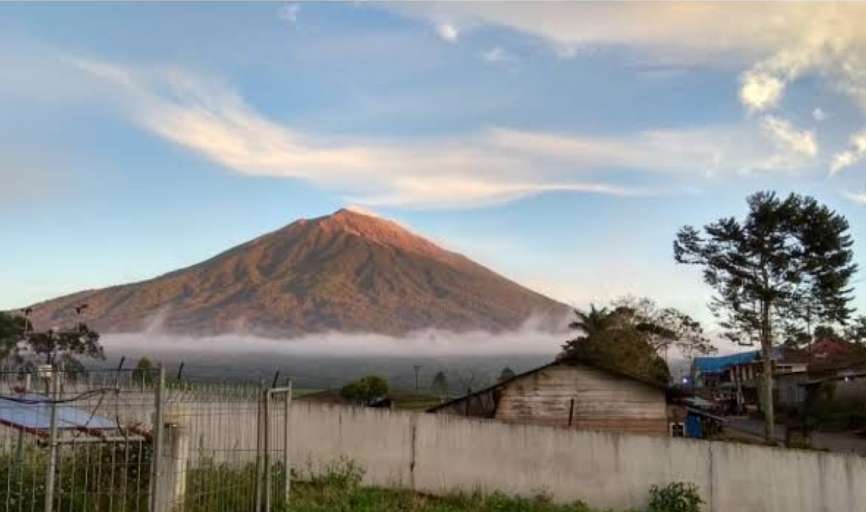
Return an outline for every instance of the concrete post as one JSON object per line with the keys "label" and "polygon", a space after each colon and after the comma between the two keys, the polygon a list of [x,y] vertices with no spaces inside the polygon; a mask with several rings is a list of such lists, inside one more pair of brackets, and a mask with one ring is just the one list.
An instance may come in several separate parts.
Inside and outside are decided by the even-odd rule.
{"label": "concrete post", "polygon": [[162,448],[158,456],[158,462],[160,470],[155,483],[156,493],[156,507],[155,512],[173,512],[182,509],[185,500],[190,451],[190,430],[185,420],[188,416],[178,409],[167,411],[162,436]]}
{"label": "concrete post", "polygon": [[49,385],[50,411],[49,443],[50,452],[49,459],[46,471],[46,478],[44,502],[44,512],[52,512],[53,508],[55,481],[58,445],[57,440],[58,432],[57,401],[59,397],[58,390],[58,385],[59,371],[53,370],[51,376]]}

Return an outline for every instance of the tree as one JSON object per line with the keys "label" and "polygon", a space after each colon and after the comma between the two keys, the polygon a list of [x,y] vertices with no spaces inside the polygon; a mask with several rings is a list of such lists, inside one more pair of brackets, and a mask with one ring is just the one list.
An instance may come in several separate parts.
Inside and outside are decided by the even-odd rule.
{"label": "tree", "polygon": [[431,388],[433,391],[443,397],[448,395],[449,391],[449,384],[446,375],[443,371],[437,372],[432,381]]}
{"label": "tree", "polygon": [[862,346],[866,341],[866,315],[859,315],[851,321],[844,331],[845,338],[851,342]]}
{"label": "tree", "polygon": [[[78,358],[104,359],[104,351],[99,342],[99,334],[92,330],[83,322],[79,321],[74,327],[50,329],[43,331],[35,330],[27,315],[29,308],[24,315],[12,315],[0,312],[0,355],[6,363],[25,368],[31,368],[36,364],[47,364],[60,367],[69,372],[77,372],[83,370],[83,365]],[[75,308],[78,315],[87,306],[82,305]]]}
{"label": "tree", "polygon": [[612,315],[608,309],[603,307],[598,310],[594,304],[590,304],[590,308],[587,312],[579,309],[574,310],[576,319],[569,324],[569,328],[582,332],[584,335],[589,336],[605,331],[614,325],[616,321],[616,317]]}
{"label": "tree", "polygon": [[389,388],[388,382],[384,378],[374,375],[369,375],[343,386],[340,393],[343,398],[355,403],[365,405],[369,405],[379,399],[383,398],[388,394]]}
{"label": "tree", "polygon": [[[592,306],[588,312],[576,311],[577,320],[570,325],[581,333],[577,337],[566,342],[559,357],[560,360],[584,361],[598,366],[662,384],[666,384],[670,377],[668,366],[649,342],[647,332],[638,329],[629,311],[623,310],[609,310],[605,308],[597,309]],[[595,316],[595,327],[591,329],[584,329],[584,318]]]}
{"label": "tree", "polygon": [[0,361],[16,366],[21,363],[20,353],[26,340],[26,334],[33,329],[28,319],[24,316],[0,312]]}
{"label": "tree", "polygon": [[154,366],[150,359],[146,357],[143,357],[138,360],[137,364],[132,373],[131,377],[133,383],[145,384],[149,384],[153,382],[154,372]]}
{"label": "tree", "polygon": [[833,326],[829,325],[820,325],[814,328],[814,339],[819,341],[822,340],[828,340],[841,341],[842,337],[836,330]]}
{"label": "tree", "polygon": [[728,216],[705,226],[702,232],[690,226],[681,227],[673,244],[675,261],[682,264],[698,265],[703,268],[703,280],[717,292],[710,306],[729,339],[745,345],[760,341],[763,364],[763,407],[765,418],[765,434],[768,441],[774,441],[774,420],[771,352],[777,335],[818,320],[828,323],[845,323],[851,312],[847,305],[851,299],[850,279],[858,268],[853,262],[852,241],[847,220],[810,197],[793,194],[782,200],[771,192],[759,192],[747,198],[748,213],[743,221]]}
{"label": "tree", "polygon": [[655,301],[649,298],[637,298],[628,296],[615,300],[612,304],[614,311],[620,320],[629,322],[638,330],[647,335],[647,340],[666,361],[669,348],[676,348],[685,358],[690,359],[696,355],[705,355],[717,352],[716,348],[706,336],[702,326],[697,320],[673,307],[660,308]]}
{"label": "tree", "polygon": [[509,367],[505,367],[501,372],[498,378],[498,382],[502,382],[514,378],[517,374]]}

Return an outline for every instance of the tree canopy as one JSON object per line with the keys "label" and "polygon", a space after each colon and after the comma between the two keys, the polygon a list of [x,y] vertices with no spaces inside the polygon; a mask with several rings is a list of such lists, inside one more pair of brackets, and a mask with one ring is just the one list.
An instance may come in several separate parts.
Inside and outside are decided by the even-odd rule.
{"label": "tree canopy", "polygon": [[79,371],[84,368],[79,358],[105,359],[103,349],[99,342],[99,334],[92,330],[83,322],[77,322],[73,327],[51,329],[40,331],[35,329],[27,316],[0,312],[0,358],[7,365],[29,369],[38,364],[49,364],[62,367],[68,371]]}
{"label": "tree canopy", "polygon": [[667,365],[651,341],[656,332],[661,332],[661,327],[653,324],[633,309],[622,307],[612,309],[591,307],[588,311],[575,310],[576,319],[570,326],[579,332],[578,336],[566,342],[559,357],[563,360],[582,361],[649,381],[665,384],[670,380],[670,374]]}
{"label": "tree canopy", "polygon": [[438,371],[435,375],[433,379],[431,384],[431,388],[433,392],[437,393],[442,396],[447,396],[449,392],[449,383],[445,373],[442,371]]}
{"label": "tree canopy", "polygon": [[389,391],[389,386],[387,380],[379,376],[373,375],[369,375],[343,386],[340,393],[343,398],[357,404],[368,405],[382,398],[386,397]]}
{"label": "tree canopy", "polygon": [[502,369],[502,370],[497,380],[501,382],[514,378],[516,374],[510,367],[506,367]]}
{"label": "tree canopy", "polygon": [[810,331],[815,322],[844,324],[853,311],[848,307],[852,291],[848,283],[858,267],[853,262],[852,240],[846,219],[810,197],[792,194],[783,199],[772,192],[759,192],[747,198],[748,212],[743,220],[725,217],[704,226],[702,230],[687,225],[680,229],[673,243],[674,257],[678,263],[700,266],[703,270],[703,280],[717,292],[710,306],[729,340],[748,345],[759,342],[763,352],[765,384],[763,403],[769,440],[773,434],[772,379],[771,350],[775,339],[783,333]]}

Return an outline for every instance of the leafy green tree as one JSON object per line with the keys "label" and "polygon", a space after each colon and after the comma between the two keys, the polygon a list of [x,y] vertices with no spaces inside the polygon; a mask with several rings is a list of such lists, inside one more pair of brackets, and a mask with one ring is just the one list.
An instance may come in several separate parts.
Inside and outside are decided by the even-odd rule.
{"label": "leafy green tree", "polygon": [[[570,325],[581,333],[575,338],[566,342],[558,359],[565,360],[584,361],[609,369],[662,384],[666,384],[670,377],[668,366],[650,343],[646,332],[638,328],[627,311],[611,311],[606,308],[598,309],[593,307],[587,312],[577,311],[578,320]],[[594,317],[592,329],[584,329],[584,318]]]}
{"label": "leafy green tree", "polygon": [[638,330],[647,335],[647,340],[666,361],[669,349],[676,348],[685,358],[690,359],[696,355],[705,355],[717,352],[716,348],[707,337],[701,324],[690,316],[672,307],[660,308],[653,299],[645,298],[624,297],[616,300],[612,303],[613,311],[621,321],[629,322]]}
{"label": "leafy green tree", "polygon": [[509,367],[505,367],[501,372],[498,378],[498,382],[502,382],[514,378],[517,374]]}
{"label": "leafy green tree", "polygon": [[837,341],[842,340],[842,336],[838,333],[834,327],[829,325],[818,325],[814,330],[814,339],[818,341],[823,340],[835,340]]}
{"label": "leafy green tree", "polygon": [[386,397],[389,391],[389,387],[388,383],[384,378],[374,375],[369,375],[343,386],[340,393],[342,397],[354,403],[368,405],[379,399]]}
{"label": "leafy green tree", "polygon": [[138,384],[149,384],[153,382],[154,378],[154,366],[151,360],[146,357],[142,357],[138,361],[131,375],[132,382]]}
{"label": "leafy green tree", "polygon": [[851,299],[850,279],[858,268],[853,262],[852,240],[846,219],[810,197],[792,194],[782,200],[773,192],[759,192],[747,198],[748,213],[742,221],[729,216],[704,226],[702,231],[690,226],[681,227],[674,242],[674,257],[677,263],[702,266],[704,281],[717,292],[710,305],[729,339],[744,344],[760,343],[763,363],[763,406],[767,441],[774,441],[774,421],[771,353],[776,337],[792,328],[816,320],[826,323],[845,323],[851,313],[848,304]]}
{"label": "leafy green tree", "polygon": [[446,374],[442,371],[438,371],[435,375],[432,381],[431,388],[433,392],[438,394],[443,397],[448,395],[449,391],[449,383],[447,379]]}
{"label": "leafy green tree", "polygon": [[579,309],[575,309],[575,320],[570,323],[569,327],[582,333],[586,336],[591,336],[604,331],[614,326],[616,322],[616,317],[606,308],[596,308],[595,304],[590,304],[590,309],[586,312]]}

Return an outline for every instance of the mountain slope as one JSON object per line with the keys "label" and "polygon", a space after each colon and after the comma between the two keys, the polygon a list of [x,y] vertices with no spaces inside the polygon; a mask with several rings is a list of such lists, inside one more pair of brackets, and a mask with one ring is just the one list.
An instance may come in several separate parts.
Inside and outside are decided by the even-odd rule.
{"label": "mountain slope", "polygon": [[145,281],[78,293],[34,305],[33,319],[37,326],[53,325],[69,317],[76,304],[88,303],[87,322],[100,332],[135,332],[156,324],[164,331],[199,335],[232,332],[248,332],[271,336],[289,336],[320,331],[367,332],[397,335],[425,327],[462,331],[477,329],[495,331],[517,328],[533,314],[548,319],[551,326],[569,309],[564,305],[529,290],[456,253],[449,252],[390,221],[349,210],[341,210],[329,216],[299,220],[283,228],[233,248],[204,262]]}

